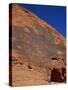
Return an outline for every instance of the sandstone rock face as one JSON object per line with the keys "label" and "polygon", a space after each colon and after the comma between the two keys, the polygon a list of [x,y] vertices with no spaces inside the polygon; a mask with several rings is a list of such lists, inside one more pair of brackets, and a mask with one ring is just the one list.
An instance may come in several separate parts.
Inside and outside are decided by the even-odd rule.
{"label": "sandstone rock face", "polygon": [[10,16],[9,27],[10,38],[9,40],[10,44],[10,48],[9,69],[9,84],[12,86],[16,86],[33,85],[42,85],[58,83],[62,83],[66,82],[66,49],[65,38],[51,26],[44,21],[39,18],[39,17],[28,10],[22,7],[17,4],[10,4],[9,12]]}

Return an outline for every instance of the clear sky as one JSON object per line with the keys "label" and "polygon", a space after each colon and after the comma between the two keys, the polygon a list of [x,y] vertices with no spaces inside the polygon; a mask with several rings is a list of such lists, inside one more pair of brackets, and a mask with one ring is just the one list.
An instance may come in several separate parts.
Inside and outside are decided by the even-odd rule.
{"label": "clear sky", "polygon": [[56,28],[56,30],[60,32],[65,38],[66,36],[66,7],[62,6],[55,6],[41,5],[27,4],[22,4],[20,5],[27,9],[31,11],[41,18],[42,19],[51,25],[55,28]]}

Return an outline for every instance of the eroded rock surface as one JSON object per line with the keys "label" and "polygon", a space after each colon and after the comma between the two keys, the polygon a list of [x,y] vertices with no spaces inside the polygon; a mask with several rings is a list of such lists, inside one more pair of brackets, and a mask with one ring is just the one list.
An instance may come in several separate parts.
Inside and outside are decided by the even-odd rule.
{"label": "eroded rock surface", "polygon": [[44,21],[42,20],[36,15],[26,9],[22,7],[17,4],[13,4],[11,5],[10,6],[10,24],[9,22],[10,30],[10,58],[9,62],[10,66],[10,84],[13,86],[33,85],[50,84],[52,82],[58,83],[62,83],[66,82],[66,47],[65,38],[51,26]]}

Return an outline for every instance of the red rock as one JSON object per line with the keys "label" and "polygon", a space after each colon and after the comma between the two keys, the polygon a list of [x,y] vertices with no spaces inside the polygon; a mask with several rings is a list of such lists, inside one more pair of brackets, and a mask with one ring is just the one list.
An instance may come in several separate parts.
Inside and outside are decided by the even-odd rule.
{"label": "red rock", "polygon": [[9,81],[11,86],[15,86],[32,85],[36,85],[49,84],[51,82],[60,82],[64,83],[66,80],[66,63],[65,65],[66,59],[66,51],[65,38],[54,28],[46,22],[42,20],[36,15],[28,10],[22,7],[17,4],[10,4],[10,10],[9,8],[10,18],[9,24],[10,40],[10,49],[9,72]]}

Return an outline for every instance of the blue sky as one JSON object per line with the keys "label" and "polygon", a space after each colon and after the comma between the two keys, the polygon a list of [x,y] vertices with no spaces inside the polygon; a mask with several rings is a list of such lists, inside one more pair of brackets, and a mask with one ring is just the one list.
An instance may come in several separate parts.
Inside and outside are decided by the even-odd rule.
{"label": "blue sky", "polygon": [[34,13],[42,19],[51,25],[55,28],[56,28],[56,30],[60,32],[65,38],[66,36],[66,7],[64,6],[54,6],[42,5],[28,4],[22,4],[20,5]]}

